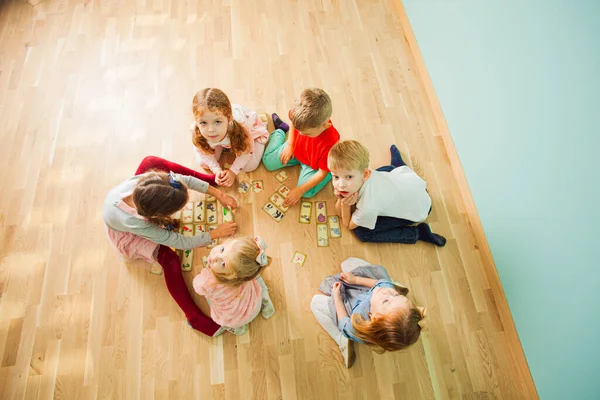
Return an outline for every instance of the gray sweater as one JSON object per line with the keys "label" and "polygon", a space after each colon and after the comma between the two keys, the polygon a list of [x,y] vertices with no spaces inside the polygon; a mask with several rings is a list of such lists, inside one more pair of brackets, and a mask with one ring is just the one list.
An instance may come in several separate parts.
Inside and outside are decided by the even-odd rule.
{"label": "gray sweater", "polygon": [[[118,205],[122,198],[132,193],[141,175],[137,175],[121,183],[109,191],[103,202],[102,209],[103,220],[109,228],[122,232],[128,232],[140,236],[153,242],[178,249],[189,249],[208,245],[211,240],[209,232],[204,232],[192,237],[186,237],[179,233],[171,231],[131,214],[119,208]],[[209,188],[209,184],[194,177],[177,174],[178,179],[185,184],[188,188],[205,194]]]}

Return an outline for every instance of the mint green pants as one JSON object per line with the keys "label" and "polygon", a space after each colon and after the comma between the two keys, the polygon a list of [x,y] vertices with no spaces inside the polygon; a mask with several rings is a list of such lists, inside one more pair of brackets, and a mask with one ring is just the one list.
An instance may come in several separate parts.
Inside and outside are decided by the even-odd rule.
{"label": "mint green pants", "polygon": [[[301,168],[297,186],[301,185],[310,179],[319,170],[315,170],[292,157],[286,165],[281,163],[280,156],[286,145],[286,135],[284,131],[278,129],[271,133],[269,141],[264,152],[262,160],[267,170],[272,171],[278,170],[282,168],[300,164]],[[328,173],[325,179],[316,186],[303,194],[303,197],[308,198],[315,196],[331,179],[331,173]]]}

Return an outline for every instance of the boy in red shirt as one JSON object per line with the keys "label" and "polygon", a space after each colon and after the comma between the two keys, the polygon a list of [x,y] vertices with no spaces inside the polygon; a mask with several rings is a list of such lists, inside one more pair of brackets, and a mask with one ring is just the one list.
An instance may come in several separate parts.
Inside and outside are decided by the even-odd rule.
{"label": "boy in red shirt", "polygon": [[338,132],[333,126],[330,119],[332,112],[332,103],[330,97],[324,90],[316,88],[304,89],[288,114],[293,124],[287,142],[284,135],[289,128],[274,112],[272,116],[276,130],[271,135],[263,156],[263,163],[270,172],[284,167],[300,164],[301,169],[297,187],[290,191],[285,201],[285,206],[291,206],[297,203],[301,197],[310,198],[320,191],[331,179],[331,174],[327,165],[329,151],[333,145],[339,141],[340,137]]}

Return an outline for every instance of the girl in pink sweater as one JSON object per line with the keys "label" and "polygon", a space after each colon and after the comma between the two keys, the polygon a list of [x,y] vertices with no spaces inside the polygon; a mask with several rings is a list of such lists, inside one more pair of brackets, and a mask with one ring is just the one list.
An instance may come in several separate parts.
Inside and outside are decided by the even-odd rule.
{"label": "girl in pink sweater", "polygon": [[193,287],[197,293],[206,297],[211,309],[211,318],[222,326],[222,330],[227,330],[237,335],[242,335],[248,330],[247,324],[257,317],[260,312],[265,319],[271,318],[275,311],[266,286],[260,274],[264,268],[270,264],[271,258],[265,254],[266,244],[262,238],[257,236],[252,238],[233,239],[213,248],[208,256],[207,267],[193,279]]}

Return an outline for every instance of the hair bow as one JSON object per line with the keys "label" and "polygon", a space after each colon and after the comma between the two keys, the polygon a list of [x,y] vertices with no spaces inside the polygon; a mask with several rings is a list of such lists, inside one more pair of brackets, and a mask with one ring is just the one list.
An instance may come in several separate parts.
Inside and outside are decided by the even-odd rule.
{"label": "hair bow", "polygon": [[261,237],[256,236],[255,235],[254,240],[259,250],[259,254],[256,258],[257,263],[263,267],[267,265],[268,263],[268,258],[265,252],[267,246],[265,242]]}
{"label": "hair bow", "polygon": [[177,177],[176,174],[171,171],[168,176],[169,178],[169,182],[172,187],[176,189],[181,189],[182,187],[182,186]]}

